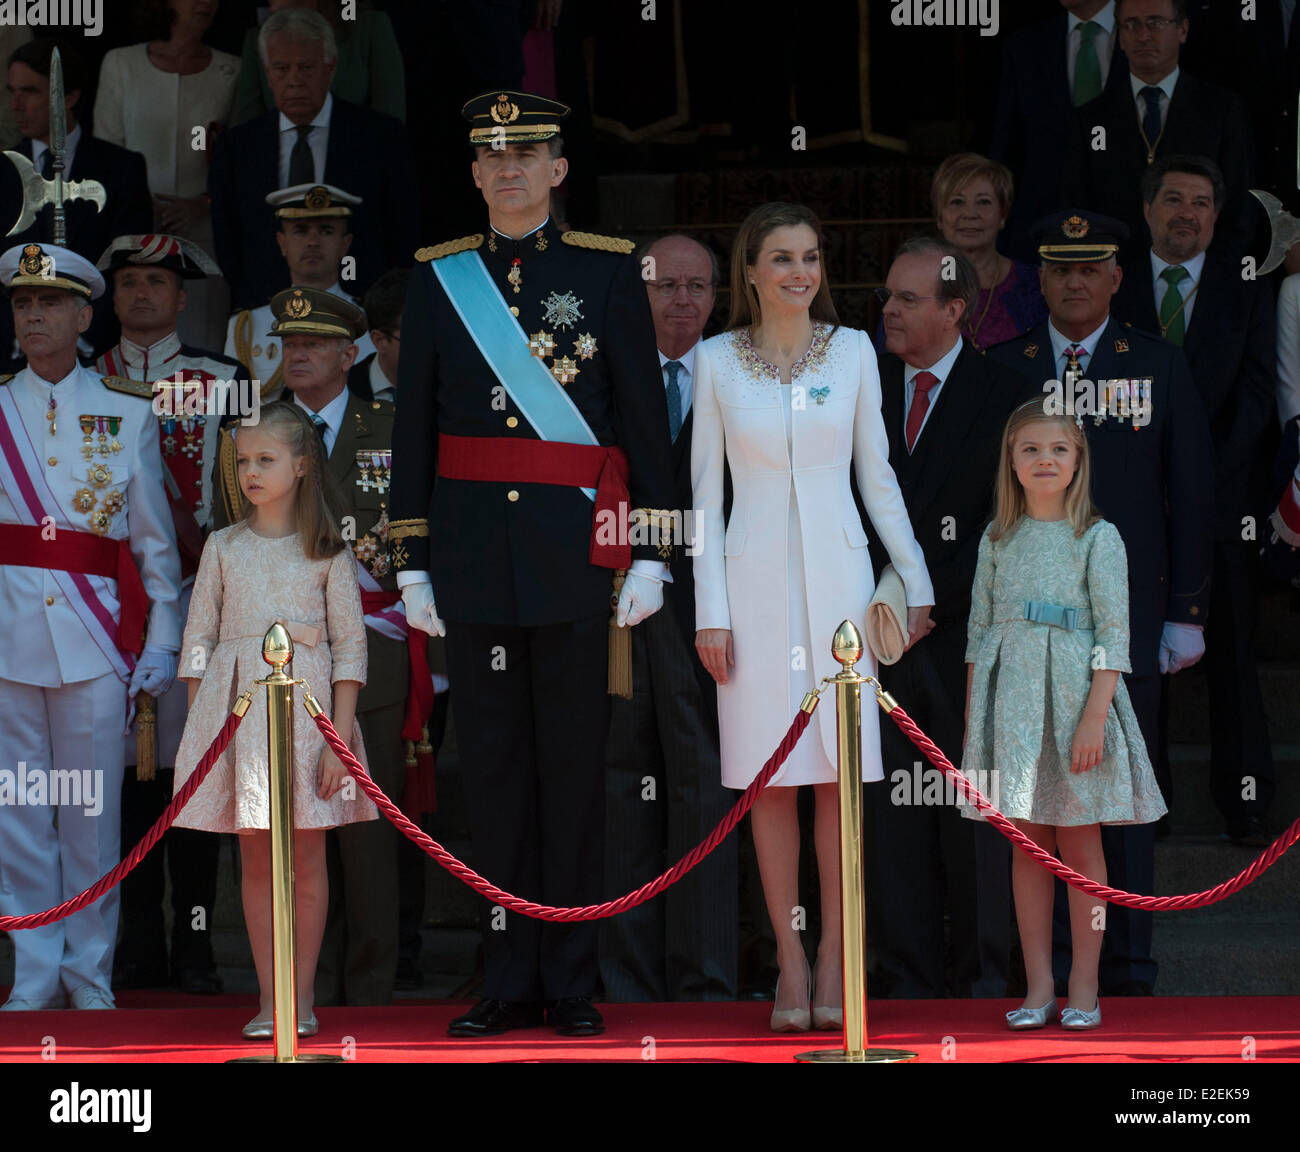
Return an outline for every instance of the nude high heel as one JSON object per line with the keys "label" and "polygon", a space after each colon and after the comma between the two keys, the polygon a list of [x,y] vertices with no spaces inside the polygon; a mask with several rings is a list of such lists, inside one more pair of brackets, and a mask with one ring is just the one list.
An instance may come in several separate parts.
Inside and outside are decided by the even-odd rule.
{"label": "nude high heel", "polygon": [[[770,1027],[773,1032],[804,1032],[811,1029],[811,1014],[808,1007],[782,1010],[772,1009]],[[773,1003],[779,1000],[780,986],[780,977],[779,975]],[[811,973],[807,974],[809,997],[811,1000]]]}

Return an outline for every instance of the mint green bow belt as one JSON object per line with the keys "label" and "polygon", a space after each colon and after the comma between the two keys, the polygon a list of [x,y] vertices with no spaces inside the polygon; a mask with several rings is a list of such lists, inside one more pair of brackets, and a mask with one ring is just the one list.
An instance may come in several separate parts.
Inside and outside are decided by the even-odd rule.
{"label": "mint green bow belt", "polygon": [[993,623],[1002,623],[1022,620],[1050,625],[1065,630],[1092,629],[1091,611],[1087,608],[1081,609],[1043,601],[1029,600],[1028,601],[1000,602],[994,604]]}

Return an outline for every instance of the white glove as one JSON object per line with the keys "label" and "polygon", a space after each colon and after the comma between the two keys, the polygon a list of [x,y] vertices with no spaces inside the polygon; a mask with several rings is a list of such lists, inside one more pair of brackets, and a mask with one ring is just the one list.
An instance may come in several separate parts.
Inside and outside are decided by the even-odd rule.
{"label": "white glove", "polygon": [[1167,621],[1163,623],[1159,652],[1159,669],[1162,674],[1173,674],[1196,663],[1205,652],[1204,634],[1200,627]]}
{"label": "white glove", "polygon": [[446,637],[446,625],[437,615],[431,582],[420,582],[408,584],[402,589],[402,598],[406,611],[408,625],[436,637]]}
{"label": "white glove", "polygon": [[629,570],[623,583],[617,607],[616,620],[619,627],[632,627],[657,612],[663,606],[663,581],[644,573]]}
{"label": "white glove", "polygon": [[128,688],[128,694],[132,701],[139,692],[143,691],[155,697],[163,695],[172,685],[176,676],[178,658],[177,654],[155,647],[146,645],[133,671]]}

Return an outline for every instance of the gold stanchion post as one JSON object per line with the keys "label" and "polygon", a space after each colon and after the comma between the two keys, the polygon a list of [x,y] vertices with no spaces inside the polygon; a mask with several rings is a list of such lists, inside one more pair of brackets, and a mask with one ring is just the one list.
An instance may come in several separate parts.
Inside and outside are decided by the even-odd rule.
{"label": "gold stanchion post", "polygon": [[296,935],[294,881],[294,816],[291,712],[294,686],[303,682],[289,677],[284,670],[293,658],[293,642],[283,625],[275,622],[264,636],[263,657],[273,670],[270,676],[254,683],[266,687],[268,722],[267,728],[270,799],[274,1036],[274,1055],[246,1057],[232,1062],[342,1062],[342,1056],[323,1054],[299,1054],[297,1040],[296,959]]}
{"label": "gold stanchion post", "polygon": [[872,1063],[916,1060],[916,1052],[867,1047],[864,878],[862,844],[861,737],[861,685],[869,680],[853,668],[863,654],[862,635],[851,621],[845,620],[835,632],[831,650],[843,669],[831,682],[836,686],[840,836],[844,1036],[842,1049],[820,1050],[799,1054],[795,1059],[800,1062]]}

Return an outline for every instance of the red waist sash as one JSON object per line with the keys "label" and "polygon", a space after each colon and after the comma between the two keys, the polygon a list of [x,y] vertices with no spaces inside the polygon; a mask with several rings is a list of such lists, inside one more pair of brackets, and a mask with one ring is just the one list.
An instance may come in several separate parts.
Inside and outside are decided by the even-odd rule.
{"label": "red waist sash", "polygon": [[42,527],[3,523],[0,527],[0,565],[52,569],[113,579],[118,583],[117,594],[120,606],[116,642],[119,650],[139,656],[143,648],[148,602],[143,584],[126,539],[116,540],[89,533],[58,528],[52,539],[44,539]]}
{"label": "red waist sash", "polygon": [[596,496],[588,561],[595,566],[616,569],[631,567],[631,549],[626,530],[622,528],[628,515],[628,462],[625,453],[618,446],[585,445],[520,438],[466,437],[440,434],[438,452],[438,475],[447,479],[507,483],[537,483],[596,489]]}

